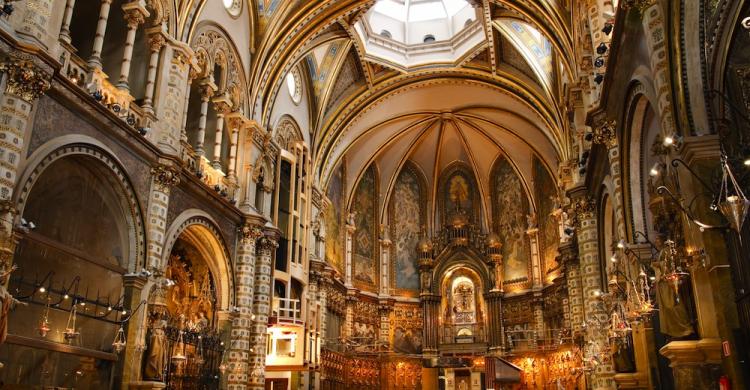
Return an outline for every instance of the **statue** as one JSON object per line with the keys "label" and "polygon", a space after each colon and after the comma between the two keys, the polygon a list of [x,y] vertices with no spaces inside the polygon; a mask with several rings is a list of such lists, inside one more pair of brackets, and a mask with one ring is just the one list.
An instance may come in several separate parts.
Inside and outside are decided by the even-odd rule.
{"label": "statue", "polygon": [[11,273],[17,269],[15,265],[7,269],[7,264],[3,269],[2,273],[0,273],[0,305],[2,305],[0,308],[0,344],[4,343],[7,336],[9,311],[19,303],[26,304],[19,301],[12,296],[7,290],[5,286]]}
{"label": "statue", "polygon": [[150,332],[148,350],[144,372],[144,378],[155,380],[163,380],[166,366],[168,362],[168,341],[166,337],[167,320],[166,319],[166,307],[161,306],[154,309]]}
{"label": "statue", "polygon": [[657,261],[652,263],[656,278],[655,282],[660,324],[660,331],[665,334],[675,338],[685,337],[694,333],[694,329],[684,301],[680,296],[679,290],[676,292],[673,285],[673,281],[668,279],[667,270],[668,265],[665,257],[669,249],[664,243],[664,239],[663,235],[658,235],[655,239],[655,245],[659,250],[659,255]]}

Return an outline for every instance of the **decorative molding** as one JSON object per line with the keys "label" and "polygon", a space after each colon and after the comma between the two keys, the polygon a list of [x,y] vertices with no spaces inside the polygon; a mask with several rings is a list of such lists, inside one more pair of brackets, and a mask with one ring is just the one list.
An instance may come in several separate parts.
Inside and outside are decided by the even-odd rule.
{"label": "decorative molding", "polygon": [[21,54],[14,54],[7,57],[0,65],[0,72],[5,73],[7,77],[5,92],[10,95],[16,96],[29,103],[31,103],[45,93],[50,87],[50,83],[51,75],[36,65],[31,59],[31,57]]}
{"label": "decorative molding", "polygon": [[603,121],[605,122],[593,130],[593,144],[600,144],[606,146],[608,149],[616,147],[618,143],[616,130],[617,124],[616,120]]}
{"label": "decorative molding", "polygon": [[245,223],[239,228],[240,240],[245,243],[255,243],[257,239],[263,236],[263,231],[261,227],[254,223],[249,221],[245,221]]}
{"label": "decorative molding", "polygon": [[155,184],[163,191],[171,187],[179,185],[180,181],[180,175],[179,171],[175,168],[170,166],[164,165],[158,165],[151,168],[151,175],[153,176]]}
{"label": "decorative molding", "polygon": [[655,4],[655,0],[622,0],[621,7],[626,10],[630,9],[634,9],[641,13],[650,7]]}

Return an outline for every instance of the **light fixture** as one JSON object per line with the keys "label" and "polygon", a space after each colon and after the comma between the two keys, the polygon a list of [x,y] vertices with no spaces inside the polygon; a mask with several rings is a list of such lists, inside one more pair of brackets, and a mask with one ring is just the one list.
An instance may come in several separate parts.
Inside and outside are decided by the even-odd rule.
{"label": "light fixture", "polygon": [[612,23],[608,22],[607,21],[604,25],[604,26],[601,31],[606,35],[608,35],[612,32],[613,28],[614,27]]}
{"label": "light fixture", "polygon": [[44,293],[46,290],[44,286],[40,286],[42,287],[39,287],[38,291],[41,293]]}
{"label": "light fixture", "polygon": [[627,246],[626,241],[621,239],[621,240],[618,241],[617,246],[620,249],[625,249]]}
{"label": "light fixture", "polygon": [[656,177],[660,175],[662,168],[661,164],[659,163],[655,163],[652,167],[649,172],[649,175],[652,177]]}
{"label": "light fixture", "polygon": [[617,257],[616,255],[612,255],[610,259],[610,260],[612,263],[616,263],[617,261]]}
{"label": "light fixture", "polygon": [[600,84],[602,83],[604,79],[604,75],[600,73],[598,73],[594,78],[594,80],[596,84]]}
{"label": "light fixture", "polygon": [[750,158],[748,158],[744,160],[743,163],[746,166],[750,166]]}
{"label": "light fixture", "polygon": [[595,59],[594,64],[595,67],[600,68],[604,66],[605,64],[605,60],[604,58],[600,56]]}
{"label": "light fixture", "polygon": [[120,353],[125,347],[127,343],[126,341],[124,329],[122,323],[118,331],[112,344],[113,348],[114,349],[116,353]]}
{"label": "light fixture", "polygon": [[732,172],[725,155],[722,159],[722,182],[718,200],[718,208],[724,216],[729,222],[731,227],[739,234],[743,226],[745,220],[750,209],[750,202],[742,190]]}
{"label": "light fixture", "polygon": [[608,49],[608,46],[603,42],[599,44],[596,49],[597,54],[602,55],[606,53]]}

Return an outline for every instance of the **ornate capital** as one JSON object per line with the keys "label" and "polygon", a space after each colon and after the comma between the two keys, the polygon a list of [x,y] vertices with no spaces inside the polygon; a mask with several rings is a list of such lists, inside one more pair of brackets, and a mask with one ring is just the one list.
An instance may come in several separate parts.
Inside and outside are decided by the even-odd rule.
{"label": "ornate capital", "polygon": [[616,121],[612,120],[610,121],[606,121],[602,124],[594,129],[593,134],[593,143],[605,145],[608,148],[612,148],[617,146]]}
{"label": "ornate capital", "polygon": [[145,15],[138,9],[127,10],[124,16],[126,23],[130,29],[136,29],[140,25],[145,22]]}
{"label": "ornate capital", "polygon": [[164,165],[159,165],[151,168],[151,173],[154,178],[155,183],[163,189],[166,189],[170,187],[179,185],[180,181],[179,173],[177,169],[173,167]]}
{"label": "ornate capital", "polygon": [[29,103],[40,97],[45,92],[50,88],[50,83],[51,75],[37,66],[30,58],[24,55],[11,55],[4,60],[0,67],[0,72],[7,74],[7,81],[5,91],[6,93],[20,98]]}
{"label": "ornate capital", "polygon": [[159,52],[166,43],[166,39],[163,34],[159,32],[149,35],[148,40],[148,45],[151,52]]}
{"label": "ornate capital", "polygon": [[570,207],[573,215],[573,222],[576,227],[580,227],[581,220],[593,218],[595,214],[596,210],[596,206],[595,202],[592,198],[588,197],[583,197],[572,203]]}
{"label": "ornate capital", "polygon": [[232,108],[232,103],[228,95],[225,93],[217,96],[213,99],[214,107],[218,115],[225,115],[229,114]]}
{"label": "ornate capital", "polygon": [[255,242],[259,238],[263,236],[263,232],[261,227],[251,222],[247,221],[240,227],[240,240],[243,242]]}
{"label": "ornate capital", "polygon": [[278,243],[275,239],[268,237],[263,236],[259,239],[257,244],[262,252],[266,252],[269,253],[274,250],[278,247]]}

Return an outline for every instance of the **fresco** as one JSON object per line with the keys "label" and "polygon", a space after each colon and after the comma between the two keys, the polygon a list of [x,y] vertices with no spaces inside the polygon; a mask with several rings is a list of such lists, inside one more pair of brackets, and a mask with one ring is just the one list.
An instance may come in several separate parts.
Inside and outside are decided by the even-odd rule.
{"label": "fresco", "polygon": [[376,217],[377,207],[377,197],[376,174],[374,167],[370,166],[364,173],[356,188],[351,208],[354,218],[356,228],[353,238],[352,263],[353,267],[352,274],[354,285],[365,290],[376,291],[379,283],[379,259],[377,247],[378,246]]}
{"label": "fresco", "polygon": [[341,164],[335,169],[329,182],[326,194],[330,206],[324,211],[324,219],[326,235],[325,248],[325,260],[342,275],[344,271],[343,233],[341,208],[343,196],[343,169]]}
{"label": "fresco", "polygon": [[450,217],[456,210],[460,210],[466,214],[471,222],[476,222],[474,218],[475,212],[475,185],[471,173],[461,168],[458,168],[449,173],[447,179],[443,182],[442,189],[442,208],[445,221],[448,221]]}
{"label": "fresco", "polygon": [[534,185],[535,198],[537,199],[538,209],[539,243],[541,262],[546,273],[558,267],[555,259],[558,253],[559,233],[558,223],[556,219],[552,214],[554,210],[557,196],[556,185],[543,163],[535,156],[533,163]]}
{"label": "fresco", "polygon": [[528,280],[528,275],[530,260],[530,244],[526,233],[527,227],[527,216],[530,212],[528,197],[520,179],[507,159],[501,157],[494,165],[492,180],[493,185],[492,194],[494,219],[494,229],[500,237],[503,244],[502,251],[504,262],[504,275],[506,281],[513,281]]}
{"label": "fresco", "polygon": [[419,181],[417,176],[409,166],[405,166],[401,171],[397,179],[390,202],[391,238],[393,246],[392,275],[392,283],[397,290],[409,290],[418,291],[420,286],[419,275],[416,262],[418,256],[416,247],[420,239],[421,228],[425,223],[421,209],[424,204]]}

